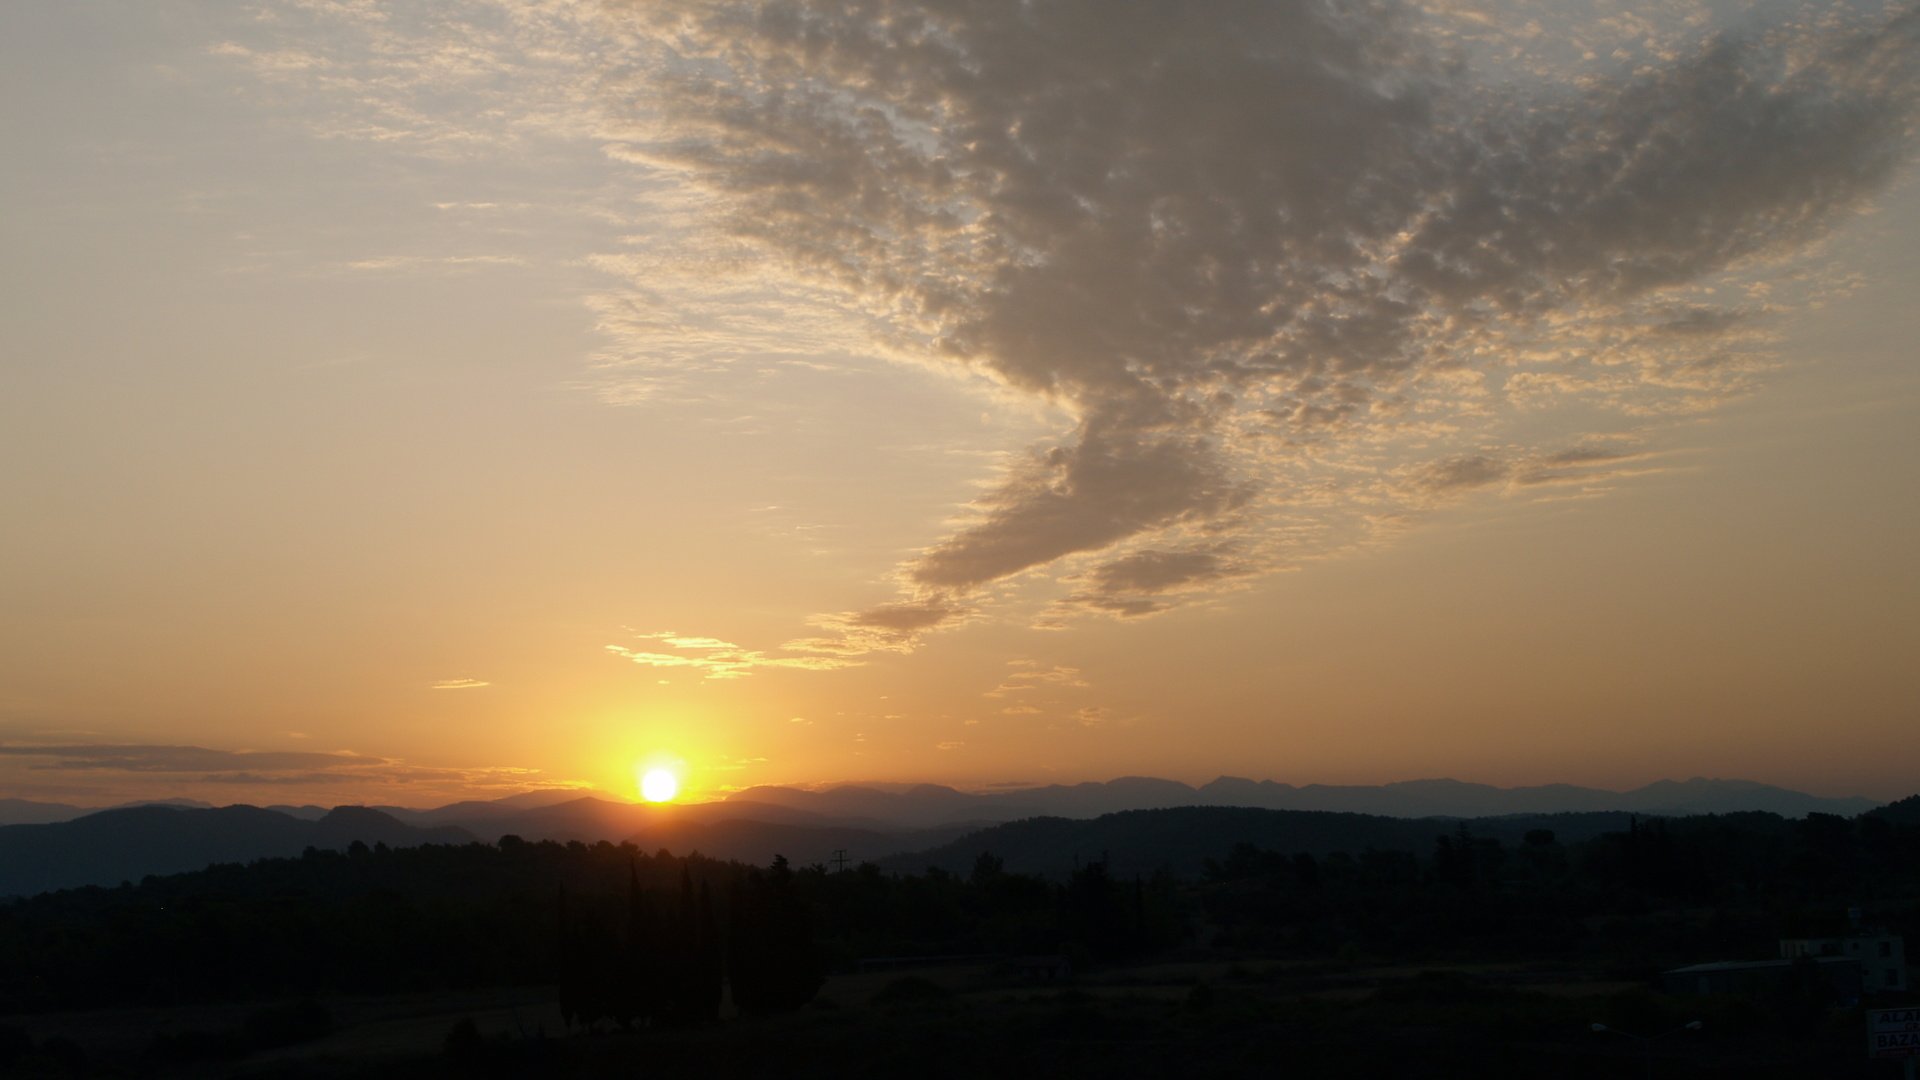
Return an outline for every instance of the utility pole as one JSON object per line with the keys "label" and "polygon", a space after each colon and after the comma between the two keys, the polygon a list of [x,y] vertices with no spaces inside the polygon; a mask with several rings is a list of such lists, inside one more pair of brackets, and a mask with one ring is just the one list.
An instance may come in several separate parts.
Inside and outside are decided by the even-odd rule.
{"label": "utility pole", "polygon": [[831,861],[835,868],[836,872],[844,872],[848,861],[846,849],[835,849],[832,856]]}

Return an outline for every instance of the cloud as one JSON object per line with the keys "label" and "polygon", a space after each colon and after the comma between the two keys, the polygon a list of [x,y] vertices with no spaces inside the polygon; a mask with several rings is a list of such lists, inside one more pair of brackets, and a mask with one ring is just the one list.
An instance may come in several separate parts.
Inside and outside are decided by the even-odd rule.
{"label": "cloud", "polygon": [[257,51],[237,42],[227,41],[218,43],[208,48],[208,54],[240,62],[252,68],[257,75],[267,77],[308,72],[330,66],[326,59],[309,52],[291,48],[268,52]]}
{"label": "cloud", "polygon": [[1218,456],[1204,437],[1156,437],[1122,427],[1108,430],[1084,429],[1076,446],[1037,453],[1024,470],[973,506],[977,519],[922,555],[908,570],[914,584],[952,590],[969,589],[1083,551],[1100,550],[1139,533],[1187,521],[1215,519],[1245,503],[1246,489],[1230,481]]}
{"label": "cloud", "polygon": [[1207,550],[1182,551],[1147,550],[1101,565],[1090,576],[1094,584],[1104,591],[1160,593],[1199,582],[1215,580],[1230,571],[1230,565],[1221,551]]}
{"label": "cloud", "polygon": [[587,788],[587,782],[549,779],[540,769],[505,766],[459,768],[417,765],[393,758],[351,752],[230,750],[186,745],[97,743],[24,744],[0,743],[0,762],[21,761],[28,770],[63,773],[82,783],[105,783],[116,777],[139,777],[143,785],[164,782],[245,786],[302,786],[360,791],[392,787],[429,790],[447,797],[484,797],[487,793],[506,794],[534,787]]}
{"label": "cloud", "polygon": [[[1916,21],[1911,9],[1880,22],[1840,16],[1685,39],[1642,34],[1643,63],[1566,82],[1481,83],[1458,58],[1466,24],[1398,5],[1106,4],[827,6],[777,2],[632,5],[623,22],[644,54],[609,85],[647,110],[628,119],[619,151],[704,193],[711,221],[728,236],[772,253],[822,298],[870,319],[883,347],[970,370],[1067,410],[1074,427],[1007,471],[949,532],[900,568],[907,600],[830,621],[845,652],[900,646],[971,609],[966,598],[999,581],[1098,555],[1063,608],[1146,615],[1234,578],[1278,567],[1447,495],[1590,475],[1599,460],[1559,462],[1526,445],[1496,456],[1464,447],[1393,481],[1405,445],[1443,446],[1514,418],[1577,405],[1600,437],[1713,406],[1744,389],[1769,362],[1753,310],[1707,291],[1805,249],[1885,185],[1906,157],[1915,108]],[[1322,521],[1272,539],[1276,514],[1311,502]],[[1221,537],[1245,539],[1231,559]]]}
{"label": "cloud", "polygon": [[1616,444],[1581,446],[1533,457],[1519,465],[1512,478],[1515,485],[1526,486],[1593,483],[1617,477],[1660,471],[1652,462],[1657,455],[1641,449]]}
{"label": "cloud", "polygon": [[[590,301],[604,340],[591,385],[609,401],[670,406],[725,393],[740,370],[872,355],[970,377],[1059,411],[1059,433],[1014,457],[945,529],[897,568],[897,599],[813,618],[817,632],[770,655],[725,645],[613,650],[639,663],[735,678],[764,667],[837,667],[871,651],[910,651],[921,635],[980,617],[1014,587],[1060,590],[1039,621],[1151,615],[1322,555],[1379,540],[1443,504],[1619,480],[1653,467],[1626,457],[1555,460],[1568,446],[1672,448],[1676,424],[1747,392],[1774,363],[1782,317],[1844,285],[1819,265],[1818,243],[1907,166],[1920,82],[1920,11],[1869,4],[1763,4],[1764,22],[1650,5],[1599,17],[1505,0],[1443,3],[1098,2],[821,4],[799,0],[677,0],[520,6],[474,1],[455,19],[349,9],[291,17],[283,41],[228,41],[215,51],[269,86],[333,92],[323,132],[445,155],[523,149],[539,136],[598,144],[633,196],[619,250],[583,256],[616,283]],[[329,17],[367,43],[359,56],[321,55],[304,23]]]}
{"label": "cloud", "polygon": [[832,670],[860,665],[862,661],[848,657],[804,652],[788,655],[772,655],[759,651],[745,649],[724,640],[707,637],[689,637],[666,631],[635,636],[642,641],[657,641],[683,651],[667,653],[615,644],[604,645],[605,650],[642,666],[658,668],[687,668],[700,672],[705,679],[720,680],[744,678],[759,670],[774,669],[809,670]]}
{"label": "cloud", "polygon": [[1030,660],[1009,661],[1009,666],[1016,668],[1002,682],[983,696],[995,698],[1042,689],[1085,689],[1091,686],[1078,668],[1057,665],[1044,668]]}
{"label": "cloud", "polygon": [[1429,491],[1448,492],[1485,486],[1499,482],[1508,476],[1510,468],[1507,463],[1485,455],[1472,455],[1453,458],[1431,464],[1423,469],[1422,484]]}
{"label": "cloud", "polygon": [[842,616],[845,627],[857,631],[868,631],[886,635],[909,635],[925,628],[954,620],[966,614],[965,609],[939,598],[887,604]]}
{"label": "cloud", "polygon": [[1458,498],[1480,489],[1510,486],[1514,489],[1552,485],[1580,484],[1591,485],[1621,477],[1663,471],[1651,460],[1659,455],[1626,441],[1617,439],[1579,445],[1551,452],[1484,452],[1447,458],[1413,467],[1402,487],[1414,501],[1439,502]]}
{"label": "cloud", "polygon": [[920,632],[936,627],[956,625],[971,616],[974,608],[957,602],[949,593],[932,592],[918,598],[883,604],[863,610],[820,615],[810,620],[821,635],[788,641],[783,647],[788,650],[848,658],[875,652],[911,652]]}
{"label": "cloud", "polygon": [[1155,614],[1171,607],[1187,594],[1220,588],[1223,583],[1256,572],[1256,568],[1238,555],[1232,545],[1216,544],[1186,549],[1143,548],[1098,565],[1075,580],[1081,587],[1055,604],[1041,625],[1055,625],[1076,610],[1092,610],[1123,618]]}
{"label": "cloud", "polygon": [[104,770],[150,773],[206,773],[242,770],[275,771],[375,766],[389,764],[388,760],[341,752],[263,751],[230,751],[191,746],[136,744],[94,744],[32,745],[0,744],[0,755],[38,759],[31,767],[68,770]]}
{"label": "cloud", "polygon": [[1111,710],[1105,707],[1091,706],[1078,709],[1073,713],[1073,719],[1078,726],[1089,728],[1104,726],[1111,717]]}
{"label": "cloud", "polygon": [[348,270],[399,273],[416,277],[425,272],[463,273],[498,267],[523,267],[528,264],[523,257],[509,255],[484,254],[480,255],[392,255],[372,257],[351,261],[344,265]]}
{"label": "cloud", "polygon": [[490,686],[491,682],[467,678],[442,680],[432,683],[430,688],[437,690],[459,690],[484,688]]}

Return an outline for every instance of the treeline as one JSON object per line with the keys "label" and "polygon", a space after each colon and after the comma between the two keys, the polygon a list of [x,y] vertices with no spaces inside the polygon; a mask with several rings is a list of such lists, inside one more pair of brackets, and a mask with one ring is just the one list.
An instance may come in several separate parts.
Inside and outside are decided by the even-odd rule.
{"label": "treeline", "polygon": [[1634,977],[1686,963],[1720,959],[1762,959],[1776,954],[1778,938],[1844,934],[1850,907],[1864,907],[1868,921],[1920,939],[1920,829],[1869,815],[1851,820],[1817,813],[1798,821],[1756,813],[1631,821],[1625,830],[1566,845],[1549,830],[1530,830],[1517,845],[1477,834],[1466,822],[1437,837],[1426,853],[1369,850],[1321,857],[1238,845],[1223,858],[1210,860],[1195,896],[1220,949],[1297,956],[1394,958],[1553,959]]}
{"label": "treeline", "polygon": [[716,1014],[723,978],[739,1011],[751,1014],[794,1008],[813,998],[824,974],[872,957],[1069,953],[1076,964],[1123,960],[1178,943],[1187,936],[1179,884],[1167,875],[1121,881],[1092,860],[1061,882],[1007,872],[993,855],[980,855],[971,874],[888,875],[869,863],[837,874],[820,865],[795,868],[778,857],[768,869],[607,843],[529,843],[507,836],[500,843],[391,849],[354,844],[345,854],[310,849],[302,856],[145,879],[137,885],[69,890],[0,905],[0,1013],[52,1009],[556,984],[569,1022],[697,1024]]}
{"label": "treeline", "polygon": [[302,857],[220,865],[120,886],[68,890],[0,904],[0,1012],[110,1005],[422,991],[557,982],[570,934],[617,936],[629,923],[629,892],[636,884],[651,896],[677,895],[684,881],[718,898],[728,897],[750,868],[691,855],[645,854],[628,845],[529,843],[507,836],[499,843],[390,848],[354,843],[346,853],[308,849]]}
{"label": "treeline", "polygon": [[838,968],[860,959],[944,956],[1017,956],[1025,954],[1066,954],[1074,966],[1130,960],[1189,940],[1190,933],[1181,884],[1167,873],[1123,878],[1110,874],[1107,856],[1085,861],[1061,882],[1009,872],[994,853],[980,853],[968,875],[952,874],[933,866],[918,874],[887,874],[871,863],[837,874],[815,865],[797,873],[797,885],[815,912],[823,949]]}
{"label": "treeline", "polygon": [[637,852],[630,859],[624,935],[616,936],[604,921],[576,911],[563,889],[559,895],[557,977],[560,1009],[566,1024],[591,1026],[603,1019],[626,1027],[637,1023],[681,1027],[696,1026],[718,1018],[725,979],[741,1014],[758,1015],[797,1009],[812,1000],[823,980],[808,911],[796,892],[787,860],[778,857],[768,870],[749,869],[731,878],[725,935],[716,915],[710,881],[702,881],[696,892],[691,869],[683,863],[677,896],[659,896],[641,885]]}
{"label": "treeline", "polygon": [[[970,872],[887,873],[869,864],[835,872],[824,866],[758,868],[619,845],[519,841],[396,849],[374,845],[148,879],[116,888],[67,890],[0,905],[0,1011],[556,984],[572,1022],[696,1024],[713,1017],[726,984],[742,1012],[775,1012],[810,1000],[824,973],[887,957],[1067,955],[1074,967],[1131,960],[1182,947],[1229,955],[1347,959],[1539,958],[1640,973],[1687,961],[1771,956],[1777,938],[1840,932],[1850,905],[1920,941],[1920,828],[1883,819],[1748,814],[1630,821],[1623,830],[1569,844],[1542,828],[1512,839],[1429,821],[1422,849],[1319,854],[1266,847],[1221,835],[1196,876],[1115,873],[1103,852],[1055,880],[1010,872],[996,854],[976,853]],[[1126,816],[1151,831],[1151,811]]]}

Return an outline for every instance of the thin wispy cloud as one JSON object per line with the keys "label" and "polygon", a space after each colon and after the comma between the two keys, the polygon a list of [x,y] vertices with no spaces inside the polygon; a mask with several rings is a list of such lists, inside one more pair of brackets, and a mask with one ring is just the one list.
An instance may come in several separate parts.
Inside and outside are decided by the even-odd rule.
{"label": "thin wispy cloud", "polygon": [[379,766],[391,764],[388,759],[338,752],[220,750],[201,747],[139,744],[64,744],[58,745],[0,744],[0,757],[28,758],[34,768],[73,770],[95,769],[135,772],[174,773],[210,773],[249,770],[262,772]]}
{"label": "thin wispy cloud", "polygon": [[457,690],[478,689],[490,686],[490,682],[468,678],[441,680],[429,685],[432,690]]}
{"label": "thin wispy cloud", "polygon": [[1085,728],[1094,728],[1103,726],[1108,723],[1111,718],[1111,710],[1105,707],[1090,706],[1080,708],[1074,711],[1073,720],[1079,726]]}
{"label": "thin wispy cloud", "polygon": [[608,652],[644,667],[690,669],[711,680],[740,679],[762,670],[794,670],[821,671],[860,666],[864,661],[843,656],[814,654],[784,650],[773,654],[744,648],[717,638],[681,635],[668,631],[635,635],[636,640],[661,644],[677,651],[665,652],[650,648],[608,643],[604,648]]}
{"label": "thin wispy cloud", "polygon": [[342,751],[285,751],[209,748],[204,746],[130,743],[0,743],[0,761],[19,761],[28,771],[53,772],[97,779],[132,775],[156,782],[170,781],[241,786],[316,787],[365,791],[384,788],[506,794],[534,787],[586,787],[584,782],[550,778],[541,769],[510,766],[449,767],[415,765],[400,759]]}
{"label": "thin wispy cloud", "polygon": [[357,271],[416,275],[432,272],[455,274],[502,267],[524,267],[528,262],[520,256],[492,254],[471,255],[387,255],[355,260],[346,264],[346,268]]}
{"label": "thin wispy cloud", "polygon": [[1008,663],[1013,669],[1001,683],[984,695],[990,698],[994,698],[1040,690],[1085,689],[1091,685],[1077,668],[1057,665],[1043,667],[1031,660],[1015,660]]}

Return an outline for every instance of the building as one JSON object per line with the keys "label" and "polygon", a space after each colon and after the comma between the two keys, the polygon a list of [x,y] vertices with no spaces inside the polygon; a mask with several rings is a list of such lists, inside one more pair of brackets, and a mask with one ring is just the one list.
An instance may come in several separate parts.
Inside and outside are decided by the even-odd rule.
{"label": "building", "polygon": [[[1705,963],[1662,972],[1660,989],[1673,995],[1732,995],[1763,999],[1789,990],[1796,984],[1798,958],[1769,960]],[[1819,978],[1830,988],[1834,1002],[1845,1004],[1856,1002],[1862,997],[1862,965],[1851,956],[1813,956],[1812,961]]]}
{"label": "building", "polygon": [[1846,935],[1837,937],[1781,939],[1780,956],[1786,960],[1806,956],[1818,959],[1842,957],[1857,961],[1860,965],[1863,989],[1870,994],[1900,993],[1907,990],[1909,985],[1903,937],[1883,930],[1856,929]]}

